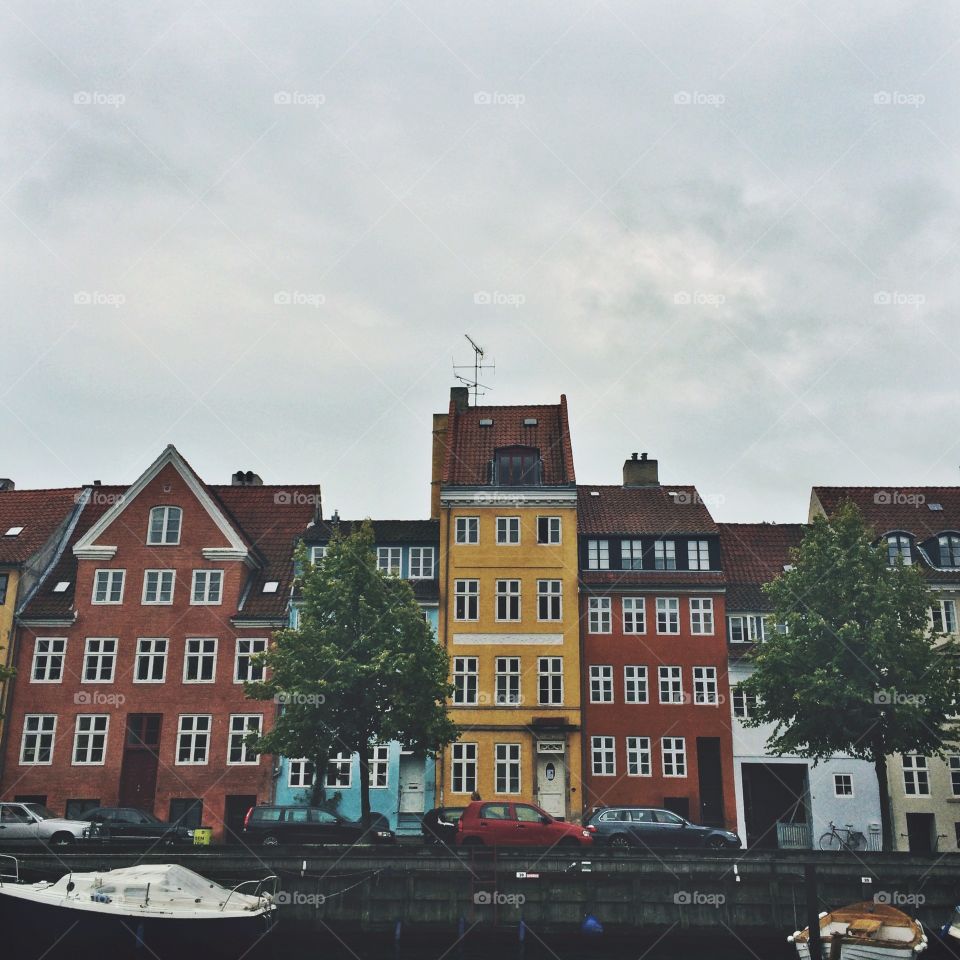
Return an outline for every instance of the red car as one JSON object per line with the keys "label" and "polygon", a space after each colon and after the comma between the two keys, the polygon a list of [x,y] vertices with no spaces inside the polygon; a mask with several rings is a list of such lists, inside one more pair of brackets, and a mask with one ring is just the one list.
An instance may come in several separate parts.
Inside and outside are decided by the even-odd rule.
{"label": "red car", "polygon": [[593,832],[581,826],[557,820],[533,804],[495,801],[473,801],[466,808],[458,823],[457,846],[488,846],[589,847],[593,841]]}

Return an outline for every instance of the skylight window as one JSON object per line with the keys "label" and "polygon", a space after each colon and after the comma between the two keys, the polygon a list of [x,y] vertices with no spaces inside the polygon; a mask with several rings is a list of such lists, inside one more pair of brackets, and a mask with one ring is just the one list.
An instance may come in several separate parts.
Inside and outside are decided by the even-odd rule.
{"label": "skylight window", "polygon": [[523,426],[536,426],[538,423],[538,419],[534,417],[530,417],[523,420]]}
{"label": "skylight window", "polygon": [[279,583],[278,581],[266,581],[263,586],[263,593],[275,593],[278,591]]}
{"label": "skylight window", "polygon": [[931,511],[942,511],[943,509],[942,504],[937,502],[928,503],[928,509]]}
{"label": "skylight window", "polygon": [[23,531],[24,527],[22,526],[12,526],[7,530],[5,535],[9,537],[16,537]]}
{"label": "skylight window", "polygon": [[600,496],[600,491],[596,490],[591,490],[590,493],[591,496],[598,497]]}
{"label": "skylight window", "polygon": [[479,421],[479,425],[482,427],[491,427],[493,424],[493,420],[489,418],[481,418]]}
{"label": "skylight window", "polygon": [[70,585],[70,581],[59,581],[53,589],[53,593],[62,593],[66,592]]}

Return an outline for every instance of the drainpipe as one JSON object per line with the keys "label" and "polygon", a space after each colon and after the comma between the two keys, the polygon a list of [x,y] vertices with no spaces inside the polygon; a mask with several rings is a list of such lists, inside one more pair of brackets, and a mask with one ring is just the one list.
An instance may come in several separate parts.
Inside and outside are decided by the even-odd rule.
{"label": "drainpipe", "polygon": [[[440,603],[438,607],[438,616],[442,617],[443,628],[442,633],[443,646],[445,654],[449,651],[448,638],[448,601],[450,538],[450,509],[441,507],[440,513],[442,522],[445,513],[447,527],[445,536],[444,551],[444,571],[440,594]],[[445,767],[444,763],[445,749],[441,749],[438,754],[437,775],[438,786],[436,799],[438,808],[444,806],[445,794]]]}

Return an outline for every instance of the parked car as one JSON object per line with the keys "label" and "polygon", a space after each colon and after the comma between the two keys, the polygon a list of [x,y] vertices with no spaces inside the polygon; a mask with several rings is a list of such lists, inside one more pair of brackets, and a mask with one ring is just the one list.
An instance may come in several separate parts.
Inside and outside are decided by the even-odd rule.
{"label": "parked car", "polygon": [[458,846],[494,846],[589,847],[593,841],[593,832],[579,825],[557,820],[536,805],[528,803],[473,801],[467,806],[458,822],[457,842]]}
{"label": "parked car", "polygon": [[128,843],[148,843],[159,842],[166,844],[185,843],[189,844],[193,842],[193,830],[178,822],[170,823],[162,821],[151,813],[135,808],[113,807],[100,807],[84,812],[80,818],[98,826],[97,836],[104,841],[116,841]]}
{"label": "parked car", "polygon": [[66,845],[88,838],[95,830],[90,823],[82,820],[71,820],[57,817],[42,804],[30,802],[2,802],[0,806],[0,844],[17,844],[38,842],[57,846]]}
{"label": "parked car", "polygon": [[442,843],[450,845],[455,845],[457,833],[457,825],[464,811],[465,807],[441,807],[432,809],[425,814],[421,823],[421,832],[426,841],[430,843]]}
{"label": "parked car", "polygon": [[347,819],[320,807],[297,805],[259,805],[250,809],[245,818],[243,832],[249,839],[266,845],[289,844],[325,844],[384,843],[394,841],[395,835],[382,815],[373,813],[370,827],[366,827],[360,822]]}
{"label": "parked car", "polygon": [[670,811],[657,808],[629,807],[606,807],[595,810],[587,820],[587,825],[595,828],[597,842],[616,848],[739,848],[742,843],[736,833],[720,828],[697,825]]}

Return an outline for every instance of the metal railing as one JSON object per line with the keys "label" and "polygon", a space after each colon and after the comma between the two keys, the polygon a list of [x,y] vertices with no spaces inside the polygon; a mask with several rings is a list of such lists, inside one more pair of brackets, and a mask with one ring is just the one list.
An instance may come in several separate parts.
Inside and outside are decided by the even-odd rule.
{"label": "metal railing", "polygon": [[13,873],[9,873],[4,870],[4,864],[0,862],[0,887],[2,887],[4,880],[11,880],[15,883],[19,883],[19,862],[17,858],[9,855],[0,855],[0,861],[11,861],[13,864]]}
{"label": "metal railing", "polygon": [[[275,898],[279,888],[279,877],[275,875],[271,875],[261,880],[249,880],[241,882],[232,889],[224,902],[220,907],[220,911],[223,912],[232,897],[234,893],[239,893],[244,887],[255,884],[255,889],[252,895],[260,901],[270,898]],[[269,883],[272,889],[268,890],[262,889]]]}

